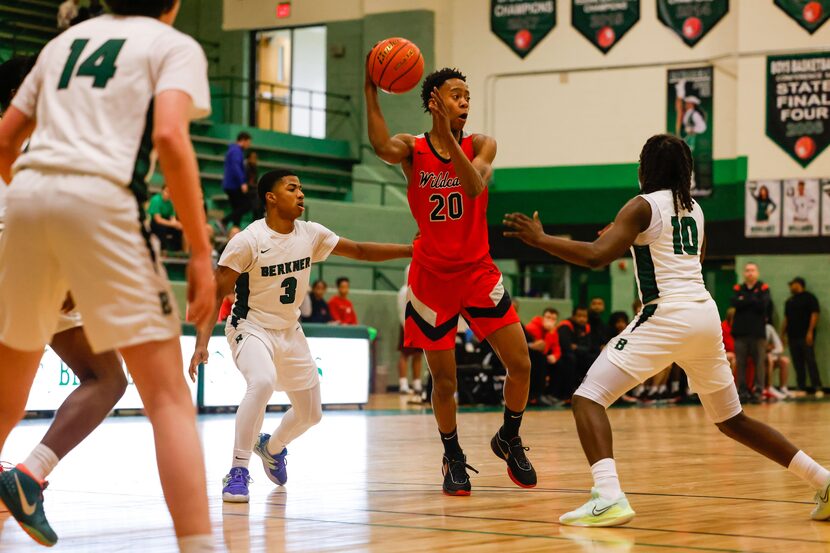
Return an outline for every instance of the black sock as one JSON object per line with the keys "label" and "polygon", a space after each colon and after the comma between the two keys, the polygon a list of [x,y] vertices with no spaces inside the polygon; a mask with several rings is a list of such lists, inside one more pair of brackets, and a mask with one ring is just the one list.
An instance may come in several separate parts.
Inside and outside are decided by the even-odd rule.
{"label": "black sock", "polygon": [[504,414],[504,423],[500,431],[500,435],[502,439],[509,441],[519,435],[519,431],[524,411],[518,412],[511,411],[509,408],[505,407]]}
{"label": "black sock", "polygon": [[444,433],[439,430],[444,448],[445,455],[449,457],[456,457],[462,453],[462,450],[459,444],[458,437],[457,428],[449,433]]}

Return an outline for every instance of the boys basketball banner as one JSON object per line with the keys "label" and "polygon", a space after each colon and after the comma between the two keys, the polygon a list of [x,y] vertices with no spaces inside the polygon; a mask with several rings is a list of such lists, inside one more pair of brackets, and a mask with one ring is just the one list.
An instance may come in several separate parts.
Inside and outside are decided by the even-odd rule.
{"label": "boys basketball banner", "polygon": [[746,183],[745,204],[745,236],[749,238],[762,237],[777,237],[781,235],[781,181],[773,180],[769,181],[751,181]]}
{"label": "boys basketball banner", "polygon": [[680,137],[688,144],[692,152],[694,165],[692,194],[696,196],[707,196],[712,193],[713,177],[713,67],[706,67],[672,70],[668,70],[667,107],[667,131]]}
{"label": "boys basketball banner", "polygon": [[605,54],[640,20],[640,0],[572,0],[572,25],[595,46]]}
{"label": "boys basketball banner", "polygon": [[491,0],[491,31],[497,36],[515,53],[521,58],[525,58],[536,46],[556,25],[556,8],[554,0],[538,0],[534,1],[520,0]]}
{"label": "boys basketball banner", "polygon": [[803,167],[807,167],[830,143],[830,54],[823,53],[781,56],[771,56],[767,58],[767,107],[766,134]]}
{"label": "boys basketball banner", "polygon": [[803,28],[812,34],[821,27],[830,16],[830,0],[775,0],[775,4],[792,18]]}
{"label": "boys basketball banner", "polygon": [[784,221],[783,233],[784,237],[807,236],[818,236],[819,232],[819,181],[815,179],[795,179],[784,181],[783,215]]}
{"label": "boys basketball banner", "polygon": [[674,31],[688,46],[692,47],[706,35],[729,11],[729,0],[657,0],[658,17],[662,23]]}
{"label": "boys basketball banner", "polygon": [[824,236],[830,236],[830,180],[821,180],[821,214],[822,218],[821,233]]}

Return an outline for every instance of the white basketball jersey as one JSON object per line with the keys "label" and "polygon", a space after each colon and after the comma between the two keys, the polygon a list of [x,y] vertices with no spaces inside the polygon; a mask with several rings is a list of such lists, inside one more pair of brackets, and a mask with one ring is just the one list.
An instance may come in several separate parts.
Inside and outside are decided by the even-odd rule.
{"label": "white basketball jersey", "polygon": [[324,261],[336,246],[340,238],[334,233],[316,222],[295,221],[294,231],[289,234],[280,234],[269,228],[263,218],[254,222],[229,241],[218,263],[240,273],[235,290],[236,295],[229,324],[235,327],[239,320],[246,320],[266,329],[284,329],[296,324],[300,316],[300,306],[308,291],[312,264]]}
{"label": "white basketball jersey", "polygon": [[13,99],[12,105],[37,122],[29,148],[15,163],[15,172],[25,168],[97,175],[126,187],[147,171],[152,133],[152,99],[165,90],[181,90],[192,98],[190,118],[201,118],[211,113],[206,58],[198,42],[156,19],[147,17],[106,15],[86,21],[63,32],[45,46],[32,70]]}
{"label": "white basketball jersey", "polygon": [[671,301],[697,301],[711,298],[704,285],[700,259],[704,238],[704,217],[701,207],[693,200],[693,211],[681,210],[676,214],[672,192],[668,189],[641,195],[650,205],[652,210],[652,219],[648,229],[639,234],[632,247],[639,293],[643,304]]}

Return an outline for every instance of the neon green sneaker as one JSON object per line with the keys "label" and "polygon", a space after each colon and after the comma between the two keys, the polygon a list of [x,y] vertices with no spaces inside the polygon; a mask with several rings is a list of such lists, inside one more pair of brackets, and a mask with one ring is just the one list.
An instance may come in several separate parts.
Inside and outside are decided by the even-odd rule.
{"label": "neon green sneaker", "polygon": [[602,527],[623,525],[633,519],[635,514],[624,494],[619,498],[613,501],[609,501],[601,498],[595,487],[591,489],[591,499],[579,508],[563,515],[558,520],[565,525],[587,527]]}
{"label": "neon green sneaker", "polygon": [[0,499],[5,505],[21,527],[27,534],[40,544],[49,547],[53,546],[59,539],[46,519],[43,504],[43,494],[46,484],[36,480],[23,465],[18,465],[14,469],[3,471],[0,475]]}
{"label": "neon green sneaker", "polygon": [[816,492],[814,499],[816,503],[816,507],[811,511],[811,519],[819,521],[830,520],[830,480],[822,491]]}

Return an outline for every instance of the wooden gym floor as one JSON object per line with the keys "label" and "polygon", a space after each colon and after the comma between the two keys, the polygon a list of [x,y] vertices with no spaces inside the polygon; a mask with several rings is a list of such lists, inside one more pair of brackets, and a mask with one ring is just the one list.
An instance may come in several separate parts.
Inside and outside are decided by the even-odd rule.
{"label": "wooden gym floor", "polygon": [[[575,529],[558,525],[558,515],[585,502],[591,482],[569,411],[541,410],[526,413],[523,436],[539,475],[538,488],[519,490],[507,477],[504,464],[489,451],[489,440],[502,421],[500,411],[467,411],[459,416],[460,437],[470,464],[482,472],[474,476],[472,497],[447,497],[441,494],[441,451],[432,414],[407,406],[403,397],[385,396],[373,399],[374,411],[326,411],[322,423],[290,446],[288,485],[277,489],[265,477],[258,458],[253,458],[250,505],[222,504],[221,480],[229,468],[233,430],[232,415],[201,416],[200,425],[206,455],[211,512],[216,540],[233,553],[255,551],[498,552],[598,552],[675,551],[830,552],[830,524],[810,521],[812,491],[785,470],[721,436],[707,421],[700,406],[682,407],[611,409],[616,455],[622,483],[638,516],[626,527],[614,529]],[[61,539],[55,550],[68,552],[175,551],[175,540],[157,479],[150,425],[142,418],[111,418],[57,467],[46,494],[46,513]],[[830,403],[810,402],[749,406],[746,412],[776,426],[821,463],[830,464]],[[12,433],[3,460],[18,462],[39,441],[49,421],[27,421]],[[42,551],[5,515],[0,514],[0,552]],[[266,417],[266,428],[277,425],[279,412]]]}

